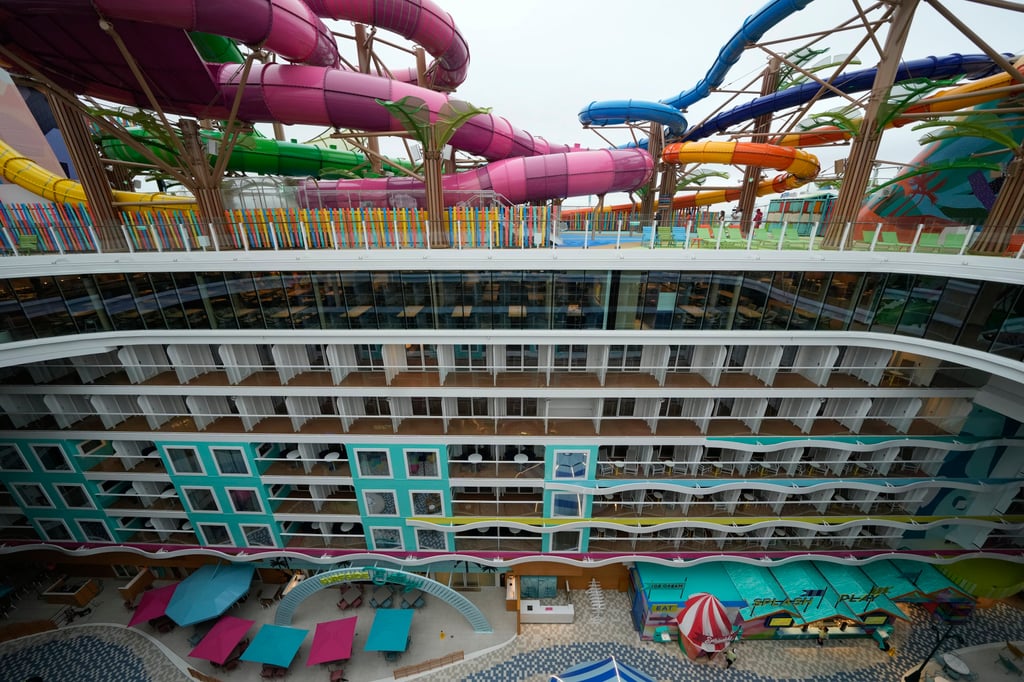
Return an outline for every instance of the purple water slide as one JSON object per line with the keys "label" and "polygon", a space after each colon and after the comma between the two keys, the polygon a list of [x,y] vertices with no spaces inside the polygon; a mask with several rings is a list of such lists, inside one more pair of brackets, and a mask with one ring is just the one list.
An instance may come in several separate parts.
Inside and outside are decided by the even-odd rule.
{"label": "purple water slide", "polygon": [[[635,148],[591,150],[515,158],[494,162],[477,169],[443,177],[443,189],[462,200],[469,191],[494,191],[514,204],[557,197],[582,196],[607,193],[610,188],[633,188],[647,181],[653,170],[653,159],[645,150]],[[385,193],[392,195],[405,192],[422,204],[423,183],[407,176],[345,181],[308,183],[303,192],[304,199],[311,205],[329,207],[347,206],[349,199],[345,192]]]}
{"label": "purple water slide", "polygon": [[[212,117],[226,116],[239,85],[239,64],[201,64],[182,30],[192,30],[218,34],[275,51],[295,63],[254,65],[247,81],[239,117],[251,121],[332,126],[374,132],[405,132],[403,128],[377,100],[396,101],[410,95],[424,100],[434,121],[448,98],[445,94],[405,82],[341,69],[335,44],[319,14],[369,23],[398,32],[423,45],[436,59],[431,71],[434,82],[442,85],[460,82],[468,65],[468,50],[450,17],[427,0],[237,0],[230,3],[213,0],[162,0],[158,2],[107,0],[64,2],[62,13],[48,12],[46,6],[0,0],[0,30],[9,42],[40,61],[45,71],[68,88],[131,105],[146,106],[144,94],[108,39],[100,33],[90,8],[111,20],[170,112]],[[645,150],[612,150],[591,154],[563,145],[555,145],[519,129],[501,116],[482,114],[469,119],[450,140],[451,146],[491,161],[510,160],[499,165],[446,177],[444,186],[493,189],[518,202],[632,190],[649,177],[653,164]],[[338,189],[360,189],[362,181],[339,181]],[[64,39],[68,35],[81,35],[91,47]]]}
{"label": "purple water slide", "polygon": [[157,2],[141,2],[137,0],[95,0],[94,5],[100,14],[107,17],[154,24],[191,31],[199,31],[226,36],[247,44],[261,47],[279,54],[291,61],[337,67],[341,62],[332,33],[303,0],[232,0],[228,2],[202,2],[198,0],[161,0]]}
{"label": "purple water slide", "polygon": [[[408,40],[423,47],[436,60],[425,70],[428,85],[453,90],[465,80],[469,63],[469,51],[467,43],[455,25],[450,15],[429,0],[307,0],[307,4],[314,13],[321,17],[367,24],[399,34]],[[392,78],[406,82],[417,82],[417,72],[412,68],[402,71],[392,71]]]}

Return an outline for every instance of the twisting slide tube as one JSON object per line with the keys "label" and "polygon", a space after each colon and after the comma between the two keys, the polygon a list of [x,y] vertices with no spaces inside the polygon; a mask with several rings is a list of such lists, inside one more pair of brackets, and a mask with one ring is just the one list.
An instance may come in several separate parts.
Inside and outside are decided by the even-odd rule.
{"label": "twisting slide tube", "polygon": [[[778,193],[797,188],[813,180],[821,170],[817,157],[798,149],[763,143],[705,141],[690,143],[673,143],[666,146],[662,154],[662,161],[675,164],[706,163],[748,165],[773,168],[785,172],[775,178],[759,182],[756,195],[761,196]],[[672,209],[689,208],[739,200],[741,188],[722,190],[711,190],[675,197],[672,202]],[[639,208],[638,203],[603,207],[602,212],[629,212]]]}

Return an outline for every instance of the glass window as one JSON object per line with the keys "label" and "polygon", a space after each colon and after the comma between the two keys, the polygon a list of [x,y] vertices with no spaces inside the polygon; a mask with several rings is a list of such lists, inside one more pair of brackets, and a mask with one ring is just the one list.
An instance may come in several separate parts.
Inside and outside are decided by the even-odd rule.
{"label": "glass window", "polygon": [[25,460],[17,446],[10,444],[0,444],[0,470],[9,471],[23,471],[28,470],[28,466]]}
{"label": "glass window", "polygon": [[65,505],[70,508],[95,508],[83,485],[77,484],[59,484],[55,486]]}
{"label": "glass window", "polygon": [[578,479],[586,477],[587,465],[587,460],[589,455],[589,451],[574,451],[556,450],[554,453],[554,478],[574,478]]}
{"label": "glass window", "polygon": [[211,451],[218,470],[222,475],[249,475],[250,473],[246,457],[244,450],[237,448],[212,448]]}
{"label": "glass window", "polygon": [[103,522],[98,520],[76,520],[83,537],[88,541],[99,542],[112,542],[113,540],[107,525]]}
{"label": "glass window", "polygon": [[365,477],[389,477],[392,475],[387,450],[356,450],[356,458],[358,463],[360,476]]}
{"label": "glass window", "polygon": [[571,517],[580,517],[582,512],[582,507],[579,495],[564,493],[555,493],[552,497],[552,512],[554,516]]}
{"label": "glass window", "polygon": [[0,282],[0,319],[4,320],[5,330],[9,335],[6,340],[22,340],[34,338],[35,334],[12,288],[12,282]]}
{"label": "glass window", "polygon": [[412,499],[413,513],[418,516],[431,515],[443,515],[444,511],[443,506],[443,501],[440,493],[436,492],[412,492]]}
{"label": "glass window", "polygon": [[216,498],[211,488],[183,487],[182,490],[186,498],[191,509],[196,512],[209,511],[215,512],[220,511]]}
{"label": "glass window", "polygon": [[367,515],[382,516],[393,516],[397,515],[397,506],[395,494],[389,491],[364,491],[363,496],[364,504]]}
{"label": "glass window", "polygon": [[940,277],[916,276],[908,297],[905,309],[899,323],[897,333],[918,337],[923,336],[941,296],[946,282],[946,278]]}
{"label": "glass window", "polygon": [[166,451],[171,463],[174,473],[179,474],[200,474],[204,473],[198,454],[195,448],[178,447],[167,447]]}
{"label": "glass window", "polygon": [[401,533],[399,529],[389,528],[374,528],[371,532],[373,540],[374,548],[380,550],[403,550],[402,543]]}
{"label": "glass window", "polygon": [[29,507],[54,507],[53,503],[40,484],[32,483],[15,483],[14,488],[22,500],[23,505]]}
{"label": "glass window", "polygon": [[949,343],[957,341],[970,316],[971,308],[982,286],[982,282],[953,278],[947,281],[927,329],[926,334],[927,338]]}
{"label": "glass window", "polygon": [[51,471],[70,471],[71,467],[69,462],[60,446],[56,445],[32,445],[32,449],[41,465],[44,470]]}
{"label": "glass window", "polygon": [[579,550],[581,533],[578,531],[559,531],[552,534],[551,541],[551,551],[556,552],[574,552]]}
{"label": "glass window", "polygon": [[190,272],[180,272],[172,275],[182,305],[184,309],[185,321],[189,329],[212,329],[206,303],[203,298],[195,274]]}
{"label": "glass window", "polygon": [[75,333],[76,329],[62,295],[53,277],[46,276],[12,280],[12,286],[37,337],[55,336]]}
{"label": "glass window", "polygon": [[94,274],[94,280],[99,289],[107,315],[113,324],[114,328],[120,330],[142,329],[143,321],[131,292],[125,275],[120,273]]}
{"label": "glass window", "polygon": [[252,547],[276,547],[273,535],[269,526],[265,525],[241,525],[241,529],[245,537],[247,546]]}
{"label": "glass window", "polygon": [[406,451],[407,474],[411,477],[421,477],[436,478],[440,476],[437,451]]}
{"label": "glass window", "polygon": [[258,493],[255,489],[237,488],[229,488],[227,490],[232,506],[236,512],[245,513],[260,513],[263,511],[262,504]]}
{"label": "glass window", "polygon": [[40,519],[38,522],[43,534],[44,538],[51,541],[69,541],[73,539],[69,529],[65,522],[59,519]]}
{"label": "glass window", "polygon": [[207,545],[231,545],[231,537],[227,526],[223,524],[200,523],[199,528]]}
{"label": "glass window", "polygon": [[423,550],[447,550],[446,533],[438,530],[426,529],[417,529],[416,533],[418,549]]}

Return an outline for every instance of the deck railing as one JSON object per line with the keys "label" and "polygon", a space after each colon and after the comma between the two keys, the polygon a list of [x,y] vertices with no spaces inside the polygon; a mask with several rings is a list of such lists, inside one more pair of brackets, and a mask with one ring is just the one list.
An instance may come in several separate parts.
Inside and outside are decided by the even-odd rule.
{"label": "deck railing", "polygon": [[[847,223],[837,245],[824,245],[822,224],[814,222],[787,223],[769,222],[743,226],[727,220],[676,215],[662,223],[636,215],[601,215],[592,221],[575,213],[565,221],[557,208],[543,206],[452,207],[446,210],[439,226],[431,226],[425,210],[396,208],[245,209],[227,211],[222,222],[202,222],[196,213],[179,211],[124,212],[122,224],[98,226],[83,204],[4,204],[0,206],[0,251],[8,255],[139,252],[426,249],[514,249],[565,248],[848,251],[971,254],[982,226],[970,225]],[[988,252],[983,255],[1019,258],[1024,254],[1024,232],[1017,230],[1001,253]]]}

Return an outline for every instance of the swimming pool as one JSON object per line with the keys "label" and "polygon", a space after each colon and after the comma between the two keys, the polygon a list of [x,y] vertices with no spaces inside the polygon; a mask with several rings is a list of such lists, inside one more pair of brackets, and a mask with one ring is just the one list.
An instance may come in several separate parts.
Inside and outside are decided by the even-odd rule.
{"label": "swimming pool", "polygon": [[[632,246],[640,242],[640,236],[628,233],[590,233],[586,240],[586,246],[599,246],[614,245],[617,243],[624,245],[628,244]],[[561,247],[580,248],[584,247],[585,233],[581,232],[577,232],[561,231],[558,236],[562,241]]]}

